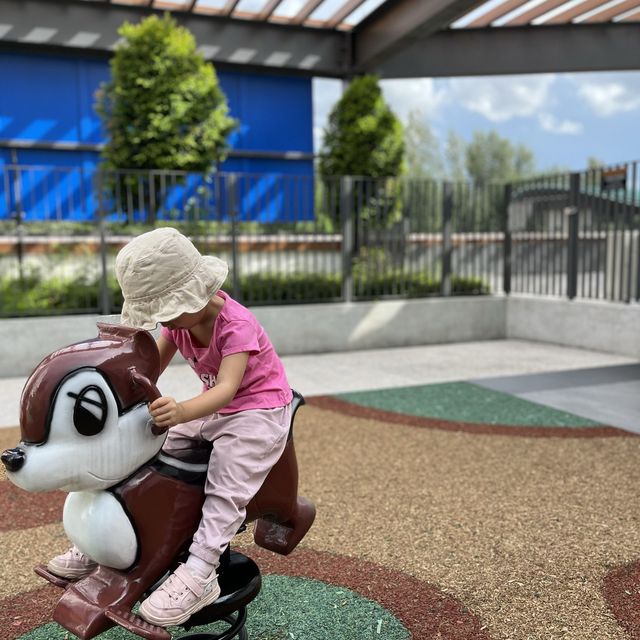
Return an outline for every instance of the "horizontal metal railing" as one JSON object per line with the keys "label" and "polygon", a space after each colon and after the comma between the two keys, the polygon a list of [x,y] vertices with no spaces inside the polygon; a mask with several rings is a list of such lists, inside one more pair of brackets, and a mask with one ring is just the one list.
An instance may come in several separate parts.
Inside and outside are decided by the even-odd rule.
{"label": "horizontal metal railing", "polygon": [[0,183],[0,316],[52,313],[113,312],[119,310],[120,294],[112,272],[116,253],[133,236],[160,225],[174,225],[190,237],[202,252],[218,255],[230,263],[230,276],[224,287],[248,305],[510,292],[629,301],[640,299],[638,283],[638,179],[637,162],[619,168],[545,177],[508,185],[478,185],[407,178],[338,177],[324,180],[311,176],[218,173],[207,176],[171,171],[92,171],[74,168],[3,165]]}

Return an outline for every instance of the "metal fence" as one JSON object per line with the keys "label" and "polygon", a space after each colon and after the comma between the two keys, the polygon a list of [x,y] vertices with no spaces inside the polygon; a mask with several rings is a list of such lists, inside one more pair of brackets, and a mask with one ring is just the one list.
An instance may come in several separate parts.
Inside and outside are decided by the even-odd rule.
{"label": "metal fence", "polygon": [[0,187],[0,316],[118,311],[122,300],[112,271],[116,253],[131,237],[159,225],[172,224],[190,237],[202,252],[217,255],[230,263],[230,276],[224,288],[248,305],[460,295],[512,292],[631,301],[640,298],[638,283],[638,179],[636,163],[626,166],[623,181],[620,168],[549,177],[511,185],[478,185],[405,178],[378,179],[351,177],[323,180],[309,176],[230,174],[195,175],[182,172],[134,171],[88,173],[81,169],[4,165]]}
{"label": "metal fence", "polygon": [[508,291],[557,296],[627,302],[640,300],[640,237],[640,180],[638,162],[575,173],[541,178],[510,185],[508,250],[511,273],[506,285]]}

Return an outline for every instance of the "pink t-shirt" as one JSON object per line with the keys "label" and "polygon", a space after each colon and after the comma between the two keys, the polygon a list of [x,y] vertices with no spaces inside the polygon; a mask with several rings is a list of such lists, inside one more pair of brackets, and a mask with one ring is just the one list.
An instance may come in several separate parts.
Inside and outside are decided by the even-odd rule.
{"label": "pink t-shirt", "polygon": [[288,383],[282,362],[277,355],[266,333],[255,317],[250,311],[220,290],[217,295],[223,298],[224,304],[215,320],[212,337],[209,346],[203,348],[197,344],[187,329],[170,329],[166,327],[161,328],[161,335],[175,345],[202,381],[204,391],[214,386],[221,362],[223,357],[240,352],[248,352],[249,356],[245,372],[235,397],[220,413],[235,413],[243,410],[277,408],[287,405],[292,399],[292,392]]}

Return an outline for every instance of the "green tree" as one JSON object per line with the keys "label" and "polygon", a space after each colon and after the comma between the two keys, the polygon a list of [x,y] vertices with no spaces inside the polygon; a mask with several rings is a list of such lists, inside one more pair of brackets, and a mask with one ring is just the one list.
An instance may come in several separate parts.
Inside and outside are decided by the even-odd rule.
{"label": "green tree", "polygon": [[565,165],[557,164],[553,164],[538,172],[538,175],[543,176],[563,176],[570,173],[571,169]]}
{"label": "green tree", "polygon": [[520,179],[533,176],[536,171],[535,164],[535,157],[533,151],[524,145],[520,144],[515,147],[514,152],[513,179]]}
{"label": "green tree", "polygon": [[386,177],[401,175],[404,165],[404,145],[402,124],[385,102],[376,76],[366,75],[354,78],[332,110],[325,130],[324,141],[319,166],[321,177],[346,176]]}
{"label": "green tree", "polygon": [[407,124],[405,128],[405,144],[407,171],[408,177],[421,178],[441,179],[445,172],[439,141],[420,110],[412,110],[409,114]]}
{"label": "green tree", "polygon": [[226,98],[219,86],[215,70],[196,50],[196,42],[190,31],[178,25],[168,13],[162,18],[151,16],[136,24],[124,23],[118,31],[122,39],[111,61],[111,79],[97,90],[95,109],[104,121],[108,139],[102,154],[105,169],[157,169],[208,172],[227,155],[227,136],[238,124],[229,114]]}
{"label": "green tree", "polygon": [[446,173],[449,180],[456,182],[466,181],[467,177],[465,163],[466,144],[463,138],[452,130],[448,131],[445,154],[446,162]]}
{"label": "green tree", "polygon": [[534,155],[525,145],[512,145],[509,140],[500,137],[494,130],[487,133],[476,131],[466,149],[466,169],[472,180],[478,185],[485,185],[495,182],[506,182],[520,179],[531,176],[534,171]]}
{"label": "green tree", "polygon": [[[353,245],[357,263],[373,270],[379,253],[385,253],[383,232],[401,220],[402,212],[402,184],[394,178],[405,172],[403,125],[385,102],[377,77],[372,75],[364,75],[353,79],[330,113],[319,164],[319,171],[328,195],[326,199],[328,219],[336,226],[341,219],[341,189],[337,188],[337,178],[341,176],[356,176],[350,201],[350,207],[353,212]],[[399,257],[403,250],[397,249]]]}
{"label": "green tree", "polygon": [[440,222],[442,198],[439,188],[439,181],[445,177],[445,171],[440,142],[420,110],[413,110],[409,112],[406,126],[404,130],[407,173],[408,180],[406,181],[403,195],[406,205],[410,209],[407,216],[412,231],[423,232],[440,230]]}

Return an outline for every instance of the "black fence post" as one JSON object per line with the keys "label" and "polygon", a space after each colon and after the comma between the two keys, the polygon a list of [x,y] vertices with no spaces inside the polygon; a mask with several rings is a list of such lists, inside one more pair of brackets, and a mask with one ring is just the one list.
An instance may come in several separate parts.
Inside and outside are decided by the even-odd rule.
{"label": "black fence post", "polygon": [[[23,227],[24,213],[22,207],[22,183],[21,168],[17,164],[17,157],[13,169],[14,174],[13,181],[13,190],[15,209],[16,235],[16,253],[18,262],[19,280],[22,286],[24,278],[24,225]],[[14,152],[11,157],[15,157]]]}
{"label": "black fence post", "polygon": [[579,211],[578,204],[580,177],[580,173],[570,173],[570,205],[565,210],[568,220],[567,272],[567,297],[572,300],[577,296],[578,268]]}
{"label": "black fence post", "polygon": [[452,223],[453,201],[453,183],[446,181],[443,183],[442,202],[442,266],[441,289],[441,295],[445,297],[451,296],[452,290],[451,275],[452,253]]}
{"label": "black fence post", "polygon": [[512,268],[512,238],[510,226],[510,218],[509,214],[512,189],[512,184],[506,184],[503,193],[503,199],[502,224],[504,236],[503,257],[503,290],[506,295],[510,294],[511,290]]}
{"label": "black fence post", "polygon": [[233,298],[240,302],[242,298],[241,293],[238,252],[238,237],[237,220],[238,216],[236,187],[237,181],[237,175],[234,173],[228,175],[227,184],[227,209],[231,224],[232,276],[232,284]]}
{"label": "black fence post", "polygon": [[102,315],[109,315],[111,312],[111,298],[108,285],[107,264],[107,247],[106,238],[103,185],[102,172],[99,168],[95,175],[98,197],[98,220],[100,239],[100,254],[101,270],[99,300],[99,307]]}
{"label": "black fence post", "polygon": [[340,193],[340,215],[342,223],[342,298],[344,302],[353,302],[353,269],[354,247],[354,220],[355,210],[353,204],[353,178],[350,176],[342,176],[339,183]]}
{"label": "black fence post", "polygon": [[631,234],[632,242],[631,257],[634,253],[636,254],[635,275],[635,301],[640,304],[640,230],[637,224],[631,226]]}

